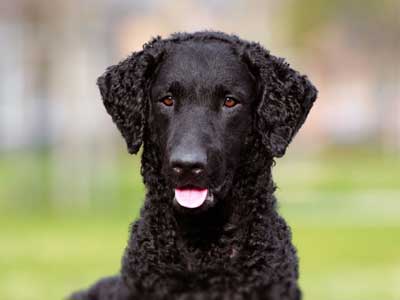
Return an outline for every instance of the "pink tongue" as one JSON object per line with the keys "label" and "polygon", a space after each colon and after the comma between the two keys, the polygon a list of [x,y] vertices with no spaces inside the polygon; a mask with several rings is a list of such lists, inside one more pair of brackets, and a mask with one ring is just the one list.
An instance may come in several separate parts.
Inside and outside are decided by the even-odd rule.
{"label": "pink tongue", "polygon": [[206,199],[207,194],[208,190],[206,189],[175,189],[175,198],[180,205],[187,208],[196,208],[202,205]]}

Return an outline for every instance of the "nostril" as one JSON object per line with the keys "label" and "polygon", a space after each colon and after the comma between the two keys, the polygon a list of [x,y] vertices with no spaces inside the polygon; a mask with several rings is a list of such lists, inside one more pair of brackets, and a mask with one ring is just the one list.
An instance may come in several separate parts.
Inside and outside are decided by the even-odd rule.
{"label": "nostril", "polygon": [[172,169],[175,174],[180,175],[183,171],[183,169],[179,167],[173,167]]}
{"label": "nostril", "polygon": [[204,169],[202,168],[194,168],[192,171],[192,173],[196,174],[194,175],[199,175],[203,173]]}

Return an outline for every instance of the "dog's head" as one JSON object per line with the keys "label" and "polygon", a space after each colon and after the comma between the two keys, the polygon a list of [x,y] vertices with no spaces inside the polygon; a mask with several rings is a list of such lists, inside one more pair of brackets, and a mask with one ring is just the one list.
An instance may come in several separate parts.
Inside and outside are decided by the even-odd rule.
{"label": "dog's head", "polygon": [[290,68],[284,60],[273,56],[259,44],[244,41],[234,36],[212,32],[200,32],[192,34],[176,34],[167,40],[158,38],[145,45],[143,50],[135,53],[120,63],[111,67],[97,80],[105,106],[127,142],[130,153],[137,153],[141,144],[151,137],[159,150],[162,172],[171,189],[175,189],[175,204],[189,209],[208,208],[231,189],[236,170],[256,145],[261,144],[261,149],[256,150],[271,159],[284,155],[286,148],[303,123],[317,95],[317,91],[307,78]]}

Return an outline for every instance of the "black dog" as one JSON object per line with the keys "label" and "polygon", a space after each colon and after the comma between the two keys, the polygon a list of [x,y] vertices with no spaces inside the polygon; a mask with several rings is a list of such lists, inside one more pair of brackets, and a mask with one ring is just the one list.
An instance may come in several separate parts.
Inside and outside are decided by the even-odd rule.
{"label": "black dog", "polygon": [[154,299],[268,299],[293,300],[302,298],[297,284],[298,262],[288,226],[276,211],[275,187],[270,173],[274,158],[282,156],[291,140],[303,123],[317,95],[316,89],[306,78],[290,68],[284,60],[273,56],[260,45],[242,40],[237,37],[217,32],[199,32],[194,34],[178,33],[167,39],[156,38],[144,46],[143,51],[137,52],[118,64],[110,67],[98,81],[104,105],[126,140],[130,153],[136,153],[143,142],[142,173],[147,192],[140,219],[132,225],[131,234],[122,263],[121,275],[101,280],[87,291],[74,294],[71,299],[103,300]]}

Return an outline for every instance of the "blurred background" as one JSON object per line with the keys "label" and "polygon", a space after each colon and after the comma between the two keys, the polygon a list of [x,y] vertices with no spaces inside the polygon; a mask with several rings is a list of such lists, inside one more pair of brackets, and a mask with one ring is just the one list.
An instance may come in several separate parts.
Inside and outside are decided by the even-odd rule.
{"label": "blurred background", "polygon": [[284,158],[278,160],[273,172],[279,187],[280,210],[292,228],[300,257],[301,281],[305,300],[400,300],[400,2],[395,0],[262,0],[209,0],[131,1],[123,0],[2,0],[0,4],[0,298],[7,300],[63,299],[70,291],[86,286],[101,276],[118,272],[120,260],[128,235],[128,224],[136,218],[143,199],[144,189],[139,172],[139,157],[128,155],[123,140],[103,108],[95,80],[106,68],[137,50],[152,37],[179,31],[214,29],[237,34],[246,39],[259,41],[275,55],[286,57],[294,68],[309,75],[321,93],[307,121]]}

